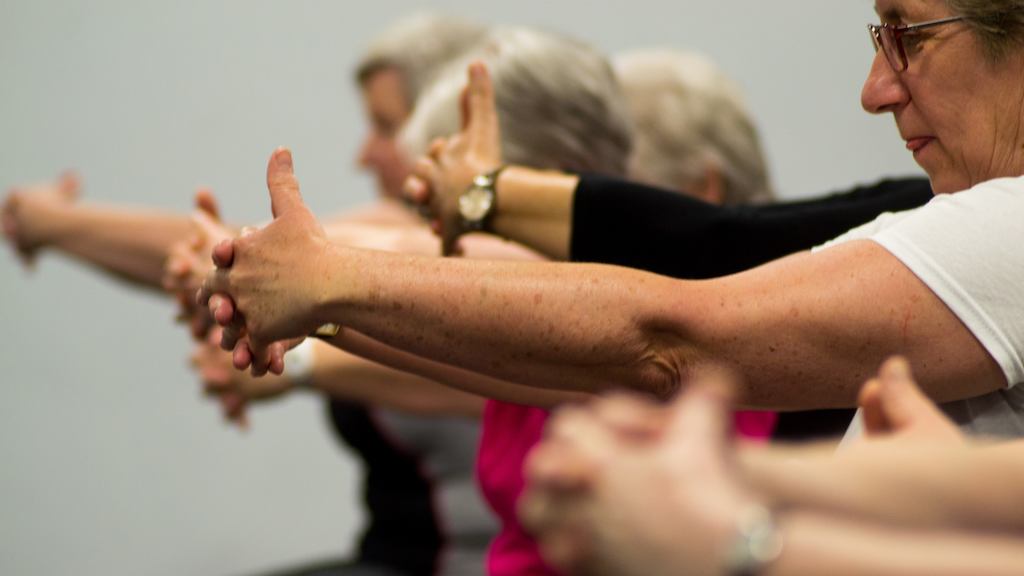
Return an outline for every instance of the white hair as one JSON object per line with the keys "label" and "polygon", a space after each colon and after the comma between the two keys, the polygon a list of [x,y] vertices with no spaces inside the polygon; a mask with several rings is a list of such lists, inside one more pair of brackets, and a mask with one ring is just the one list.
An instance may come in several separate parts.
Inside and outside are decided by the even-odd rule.
{"label": "white hair", "polygon": [[466,83],[468,63],[482,59],[487,65],[493,81],[502,139],[503,156],[507,162],[545,169],[624,175],[632,144],[632,132],[624,97],[608,60],[589,46],[563,36],[526,28],[500,28],[492,31],[483,42],[447,67],[421,96],[400,137],[402,143],[411,155],[422,155],[433,138],[454,135],[460,128],[460,97]]}
{"label": "white hair", "polygon": [[407,104],[411,106],[431,80],[446,64],[469,48],[479,43],[486,33],[487,28],[474,22],[460,18],[427,13],[420,13],[401,20],[386,29],[371,42],[358,62],[355,73],[356,80],[361,84],[374,74],[385,69],[396,69],[401,75]]}
{"label": "white hair", "polygon": [[615,58],[615,66],[629,105],[635,130],[634,152],[630,162],[630,177],[646,183],[676,190],[698,185],[705,177],[708,166],[719,170],[725,183],[723,198],[724,204],[740,204],[771,201],[773,197],[767,166],[757,130],[745,104],[739,88],[706,57],[698,54],[673,50],[652,50],[628,53]]}

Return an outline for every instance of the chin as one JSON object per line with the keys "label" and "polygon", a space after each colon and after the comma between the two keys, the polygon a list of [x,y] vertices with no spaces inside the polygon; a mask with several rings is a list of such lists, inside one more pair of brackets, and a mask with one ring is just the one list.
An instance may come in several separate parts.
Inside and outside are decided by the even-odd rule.
{"label": "chin", "polygon": [[972,183],[961,178],[955,177],[948,175],[933,175],[929,174],[930,183],[934,194],[949,194],[963,191],[973,187]]}

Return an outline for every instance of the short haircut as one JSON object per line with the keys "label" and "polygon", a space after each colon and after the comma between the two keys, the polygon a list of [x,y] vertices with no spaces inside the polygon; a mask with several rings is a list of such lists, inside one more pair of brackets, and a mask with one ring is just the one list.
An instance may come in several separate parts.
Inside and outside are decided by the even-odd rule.
{"label": "short haircut", "polygon": [[956,14],[964,17],[982,43],[991,62],[998,62],[1014,50],[1024,48],[1024,0],[946,0],[947,7]]}
{"label": "short haircut", "polygon": [[486,33],[486,27],[464,19],[434,14],[422,13],[400,20],[380,34],[372,41],[357,64],[355,76],[357,82],[363,84],[376,73],[385,69],[395,69],[401,74],[407,104],[411,107],[434,75],[454,58],[481,40]]}
{"label": "short haircut", "polygon": [[630,176],[639,181],[671,189],[678,189],[701,183],[709,164],[721,172],[725,186],[723,202],[727,204],[742,204],[771,201],[773,197],[767,166],[757,130],[736,84],[728,78],[707,58],[699,54],[674,50],[648,50],[625,54],[615,58],[615,66],[629,105],[635,132],[634,154],[630,162]]}

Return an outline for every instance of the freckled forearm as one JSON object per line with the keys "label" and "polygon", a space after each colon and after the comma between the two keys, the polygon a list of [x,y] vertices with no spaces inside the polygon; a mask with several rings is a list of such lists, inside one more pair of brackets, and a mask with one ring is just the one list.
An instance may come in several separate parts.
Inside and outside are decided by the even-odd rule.
{"label": "freckled forearm", "polygon": [[592,391],[619,385],[651,391],[652,367],[644,357],[652,344],[636,314],[643,283],[668,281],[649,274],[603,266],[505,262],[475,262],[388,254],[340,249],[332,253],[328,283],[331,288],[317,320],[335,322],[357,330],[388,345],[429,358],[497,377],[551,388]]}

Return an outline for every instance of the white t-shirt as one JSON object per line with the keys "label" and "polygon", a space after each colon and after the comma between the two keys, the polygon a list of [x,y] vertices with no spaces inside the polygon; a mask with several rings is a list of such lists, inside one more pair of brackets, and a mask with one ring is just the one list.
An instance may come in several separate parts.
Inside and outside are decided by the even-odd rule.
{"label": "white t-shirt", "polygon": [[[1024,386],[1015,386],[1024,382],[1024,177],[991,180],[962,192],[937,196],[923,207],[899,213],[888,213],[819,247],[815,251],[853,240],[868,239],[878,243],[900,260],[945,303],[999,364],[1009,384],[1008,388],[975,398],[942,404],[943,410],[969,433],[1002,436],[1024,436]],[[847,437],[859,427],[859,413]]]}

